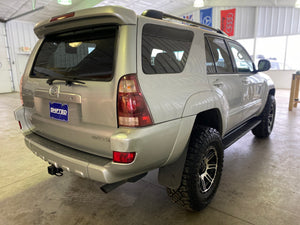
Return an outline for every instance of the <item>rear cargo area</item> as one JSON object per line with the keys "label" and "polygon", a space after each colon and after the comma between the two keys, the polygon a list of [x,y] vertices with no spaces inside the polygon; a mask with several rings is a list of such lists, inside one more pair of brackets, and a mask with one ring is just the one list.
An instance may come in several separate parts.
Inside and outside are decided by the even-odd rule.
{"label": "rear cargo area", "polygon": [[[31,56],[23,80],[23,99],[26,110],[26,117],[31,125],[32,131],[40,136],[63,145],[96,155],[112,159],[112,153],[110,143],[110,136],[118,129],[116,100],[118,82],[121,76],[136,72],[136,62],[132,59],[133,64],[123,65],[120,69],[117,65],[127,54],[135,60],[135,39],[135,32],[127,32],[135,26],[125,24],[129,21],[136,21],[136,15],[132,11],[114,7],[115,12],[109,12],[112,22],[107,23],[108,14],[99,12],[98,18],[96,25],[90,26],[96,21],[83,11],[76,12],[71,18],[64,18],[42,23],[34,29],[41,38]],[[74,24],[72,28],[63,25],[67,23]],[[134,44],[127,53],[125,46],[129,46]],[[121,20],[118,16],[120,12],[125,14]],[[51,29],[45,29],[51,25]],[[103,8],[103,12],[108,9]]]}

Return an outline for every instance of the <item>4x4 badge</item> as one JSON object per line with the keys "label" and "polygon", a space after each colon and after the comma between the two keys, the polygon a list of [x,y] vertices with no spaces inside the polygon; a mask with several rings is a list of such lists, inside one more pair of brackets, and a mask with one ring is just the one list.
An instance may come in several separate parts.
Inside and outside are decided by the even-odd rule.
{"label": "4x4 badge", "polygon": [[52,86],[49,90],[49,95],[55,97],[59,98],[57,97],[59,97],[60,87],[61,86]]}

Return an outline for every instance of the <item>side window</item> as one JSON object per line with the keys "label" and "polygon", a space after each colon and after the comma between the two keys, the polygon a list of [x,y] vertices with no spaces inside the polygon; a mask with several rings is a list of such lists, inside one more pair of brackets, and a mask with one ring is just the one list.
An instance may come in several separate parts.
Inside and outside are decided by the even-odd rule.
{"label": "side window", "polygon": [[143,26],[142,39],[142,69],[145,74],[158,74],[175,73],[179,73],[183,71],[185,67],[191,46],[194,35],[192,31],[178,29],[157,25],[151,24],[147,24]]}
{"label": "side window", "polygon": [[206,62],[207,74],[215,74],[216,72],[215,64],[213,58],[207,39],[205,39],[205,46]]}
{"label": "side window", "polygon": [[231,60],[225,43],[223,39],[215,37],[207,37],[208,43],[209,41],[210,48],[212,52],[217,72],[218,73],[233,73],[233,68]]}
{"label": "side window", "polygon": [[235,61],[236,66],[239,73],[250,73],[254,71],[253,63],[250,57],[243,47],[236,43],[229,41],[228,44]]}

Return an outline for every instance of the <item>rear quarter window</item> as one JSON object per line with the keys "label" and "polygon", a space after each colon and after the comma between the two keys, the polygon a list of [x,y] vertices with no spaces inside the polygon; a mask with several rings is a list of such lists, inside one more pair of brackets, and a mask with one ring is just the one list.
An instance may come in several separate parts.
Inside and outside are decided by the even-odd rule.
{"label": "rear quarter window", "polygon": [[158,74],[179,73],[183,71],[185,67],[193,39],[194,35],[193,31],[184,30],[157,25],[151,24],[147,24],[143,27],[142,36],[142,66],[144,74]]}

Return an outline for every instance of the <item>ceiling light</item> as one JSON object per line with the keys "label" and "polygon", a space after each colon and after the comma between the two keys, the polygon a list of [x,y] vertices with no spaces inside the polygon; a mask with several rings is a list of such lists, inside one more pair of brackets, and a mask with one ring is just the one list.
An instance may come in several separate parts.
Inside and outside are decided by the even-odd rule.
{"label": "ceiling light", "polygon": [[204,7],[204,0],[195,0],[194,3],[194,7],[195,7],[199,8]]}
{"label": "ceiling light", "polygon": [[73,42],[69,43],[69,46],[75,48],[75,47],[79,47],[82,43],[83,42]]}
{"label": "ceiling light", "polygon": [[72,0],[57,0],[58,4],[65,5],[72,5]]}
{"label": "ceiling light", "polygon": [[300,0],[297,0],[295,4],[296,9],[297,8],[300,8]]}

